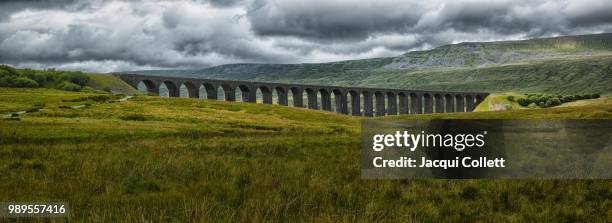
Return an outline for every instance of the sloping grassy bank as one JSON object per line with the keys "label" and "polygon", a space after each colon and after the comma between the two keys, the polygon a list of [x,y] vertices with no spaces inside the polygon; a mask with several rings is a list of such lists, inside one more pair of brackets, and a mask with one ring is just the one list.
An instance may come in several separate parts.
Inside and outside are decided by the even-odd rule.
{"label": "sloping grassy bank", "polygon": [[[359,131],[360,119],[326,112],[269,105],[224,102],[190,99],[171,99],[138,96],[127,102],[94,103],[89,107],[77,109],[62,108],[67,100],[88,96],[81,93],[61,92],[45,89],[23,90],[5,88],[0,91],[13,96],[0,98],[4,110],[44,103],[44,110],[26,114],[18,121],[0,119],[0,201],[69,201],[71,209],[71,220],[77,222],[131,222],[268,221],[306,221],[323,222],[420,221],[431,222],[446,221],[561,222],[565,221],[606,222],[612,214],[612,183],[604,180],[544,180],[360,180]],[[611,118],[612,107],[610,103],[597,105],[513,111],[388,117],[393,119],[440,118]]]}

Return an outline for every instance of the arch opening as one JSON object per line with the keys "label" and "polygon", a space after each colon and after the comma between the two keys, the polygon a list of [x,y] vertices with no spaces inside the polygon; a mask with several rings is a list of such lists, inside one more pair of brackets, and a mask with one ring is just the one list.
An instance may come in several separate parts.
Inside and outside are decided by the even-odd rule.
{"label": "arch opening", "polygon": [[181,84],[179,88],[179,97],[184,98],[196,98],[198,97],[199,89],[196,88],[195,84],[194,84],[190,82],[185,82]]}
{"label": "arch opening", "polygon": [[421,98],[418,94],[414,93],[410,93],[410,105],[411,103],[410,110],[410,114],[422,114],[423,112],[422,106],[422,102]]}
{"label": "arch opening", "polygon": [[452,95],[448,94],[447,93],[444,97],[445,103],[445,112],[447,113],[451,113],[455,111],[454,108],[454,97]]}
{"label": "arch opening", "polygon": [[423,94],[423,109],[425,114],[433,113],[433,100],[431,95],[427,93]]}
{"label": "arch opening", "polygon": [[397,98],[395,93],[393,92],[387,92],[386,95],[386,100],[387,104],[386,109],[386,114],[391,115],[397,115]]}
{"label": "arch opening", "polygon": [[385,94],[379,91],[376,91],[374,94],[374,104],[375,104],[374,108],[374,112],[376,116],[383,116],[386,114],[385,107],[386,105]]}
{"label": "arch opening", "polygon": [[308,108],[311,109],[318,109],[318,96],[317,91],[313,90],[315,89],[308,88],[304,91],[308,104]]}
{"label": "arch opening", "polygon": [[398,114],[408,114],[409,109],[408,106],[409,104],[407,95],[403,92],[401,92],[397,94],[398,100]]}
{"label": "arch opening", "polygon": [[236,101],[245,102],[256,102],[256,98],[250,98],[250,92],[251,94],[249,87],[245,85],[239,85],[235,90],[235,99]]}
{"label": "arch opening", "polygon": [[256,93],[256,102],[259,103],[268,104],[272,104],[273,102],[273,97],[271,89],[265,86],[261,86],[257,88]]}
{"label": "arch opening", "polygon": [[435,113],[443,113],[444,111],[444,104],[443,97],[439,94],[435,94],[434,97],[434,108]]}
{"label": "arch opening", "polygon": [[331,96],[329,91],[325,89],[319,89],[320,97],[319,96],[320,101],[321,109],[327,111],[332,111],[332,109]]}
{"label": "arch opening", "polygon": [[467,112],[472,112],[474,109],[474,96],[470,95],[466,95],[465,97],[466,111]]}
{"label": "arch opening", "polygon": [[178,87],[172,81],[166,80],[167,81],[163,81],[159,88],[159,95],[162,97],[179,97]]}
{"label": "arch opening", "polygon": [[455,112],[465,112],[464,99],[463,95],[458,94],[456,95],[455,96],[456,105],[455,108]]}
{"label": "arch opening", "polygon": [[218,90],[211,84],[207,83],[203,83],[202,85],[201,83],[199,90],[200,92],[199,97],[203,99],[217,99],[218,94]]}
{"label": "arch opening", "polygon": [[346,106],[350,109],[349,111],[351,115],[356,116],[361,116],[362,112],[361,110],[362,104],[362,95],[355,91],[351,90],[350,92],[349,90],[348,97],[351,97],[346,100],[350,103]]}
{"label": "arch opening", "polygon": [[333,101],[332,105],[335,112],[343,114],[348,114],[348,102],[347,100],[348,96],[340,90],[338,89],[334,89],[333,91],[332,89],[333,97]]}
{"label": "arch opening", "polygon": [[138,91],[144,93],[148,95],[153,95],[158,96],[158,89],[153,81],[145,79],[140,81],[137,86]]}
{"label": "arch opening", "polygon": [[273,93],[272,97],[275,98],[276,98],[276,104],[286,106],[290,105],[288,103],[289,100],[287,91],[283,88],[281,87],[277,87],[273,89]]}
{"label": "arch opening", "polygon": [[362,91],[363,103],[363,110],[364,116],[371,117],[374,115],[374,100],[373,95],[371,92],[365,91],[363,93]]}
{"label": "arch opening", "polygon": [[230,101],[235,101],[235,92],[236,94],[234,87],[227,85],[223,84],[225,85],[221,85],[220,90],[218,93],[219,95],[219,100]]}
{"label": "arch opening", "polygon": [[290,98],[289,96],[288,98],[293,107],[298,107],[303,108],[304,106],[304,102],[303,104],[304,98],[303,91],[299,88],[293,87],[289,89],[288,94],[288,95],[291,94]]}

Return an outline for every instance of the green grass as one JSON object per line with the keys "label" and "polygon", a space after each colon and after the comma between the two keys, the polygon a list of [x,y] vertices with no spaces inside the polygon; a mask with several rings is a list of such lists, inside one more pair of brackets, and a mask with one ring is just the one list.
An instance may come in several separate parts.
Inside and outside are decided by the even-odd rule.
{"label": "green grass", "polygon": [[23,111],[36,107],[41,107],[65,105],[70,105],[83,104],[81,103],[60,103],[64,100],[72,100],[97,94],[91,93],[73,92],[42,88],[0,88],[0,110],[0,114]]}
{"label": "green grass", "polygon": [[[488,111],[509,110],[524,109],[526,108],[519,105],[516,101],[519,97],[523,97],[525,95],[511,92],[501,93],[492,94],[486,97],[484,101],[477,106],[474,111],[480,112],[483,111]],[[515,98],[514,101],[508,100],[509,95]]]}
{"label": "green grass", "polygon": [[98,90],[102,90],[106,88],[110,90],[115,93],[132,94],[139,93],[135,89],[117,77],[113,75],[107,74],[88,74],[90,79],[88,85]]}
{"label": "green grass", "polygon": [[[29,90],[2,88],[0,100],[3,111],[26,108],[37,103],[46,103],[45,111],[24,114],[20,121],[0,120],[0,201],[69,201],[71,209],[70,218],[76,222],[142,222],[255,221],[365,222],[380,221],[471,222],[475,221],[528,222],[606,222],[612,215],[612,185],[606,180],[360,180],[359,128],[361,119],[327,112],[290,108],[281,106],[188,99],[169,99],[139,96],[130,101],[117,103],[95,103],[90,107],[78,109],[63,109],[58,107],[71,103],[61,100],[80,98],[86,94],[42,89]],[[391,119],[472,118],[612,118],[612,104],[608,101],[586,105],[532,110],[384,117]]]}

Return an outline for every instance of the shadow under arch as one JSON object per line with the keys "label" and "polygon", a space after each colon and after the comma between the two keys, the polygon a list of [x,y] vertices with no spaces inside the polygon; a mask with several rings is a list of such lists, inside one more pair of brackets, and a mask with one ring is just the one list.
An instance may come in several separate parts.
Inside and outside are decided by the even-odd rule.
{"label": "shadow under arch", "polygon": [[334,111],[341,114],[348,114],[347,96],[342,90],[338,89],[334,89],[332,90],[333,98],[333,104],[335,108]]}
{"label": "shadow under arch", "polygon": [[307,88],[303,91],[307,94],[306,95],[308,103],[308,108],[311,109],[318,109],[317,96],[318,95],[317,91],[311,88]]}
{"label": "shadow under arch", "polygon": [[143,79],[145,80],[142,80],[138,83],[137,88],[140,92],[146,93],[148,95],[159,96],[159,89],[157,85],[152,81],[147,79]]}
{"label": "shadow under arch", "polygon": [[281,87],[276,87],[272,89],[273,91],[272,95],[273,99],[275,94],[276,96],[278,105],[288,106],[288,91]]}
{"label": "shadow under arch", "polygon": [[179,97],[184,98],[198,98],[199,96],[199,90],[194,83],[187,81],[185,82],[183,82],[179,88]]}
{"label": "shadow under arch", "polygon": [[[218,97],[218,91],[215,86],[209,83],[202,83],[200,87],[200,98],[211,99],[217,99]],[[206,97],[203,96],[205,95]]]}
{"label": "shadow under arch", "polygon": [[350,96],[350,100],[346,100],[349,101],[350,101],[350,106],[351,110],[350,111],[351,115],[356,116],[361,116],[362,112],[361,111],[361,94],[354,90],[349,90],[347,96]]}
{"label": "shadow under arch", "polygon": [[273,93],[271,89],[269,87],[265,86],[261,85],[263,86],[259,86],[256,90],[256,102],[259,103],[259,96],[261,93],[262,103],[265,104],[273,104]]}
{"label": "shadow under arch", "polygon": [[160,86],[160,96],[162,96],[161,88],[165,86],[165,87],[167,91],[167,97],[179,97],[179,93],[177,85],[173,82],[169,80],[165,80]]}

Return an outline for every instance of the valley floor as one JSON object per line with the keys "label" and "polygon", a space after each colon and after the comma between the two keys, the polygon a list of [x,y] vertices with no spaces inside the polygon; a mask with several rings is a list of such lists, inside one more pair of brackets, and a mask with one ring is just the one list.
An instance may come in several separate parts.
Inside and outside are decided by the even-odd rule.
{"label": "valley floor", "polygon": [[[263,221],[365,222],[380,221],[471,222],[475,221],[530,222],[609,222],[612,215],[612,182],[608,180],[364,180],[360,179],[359,128],[361,119],[332,113],[270,105],[223,102],[193,99],[171,99],[137,96],[128,101],[98,102],[92,96],[98,95],[42,89],[22,89],[0,88],[0,114],[29,110],[34,111],[15,118],[0,118],[0,201],[69,201],[71,220],[78,222],[107,222],[130,221],[136,222]],[[383,119],[485,118],[502,119],[552,118],[557,119],[612,119],[612,103],[608,96],[583,105],[543,109],[407,116],[390,116]],[[77,109],[68,107],[80,104],[90,105]]]}

